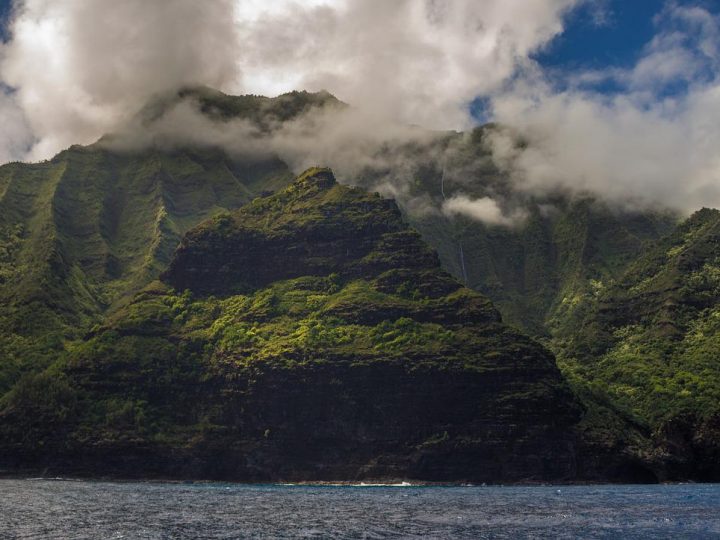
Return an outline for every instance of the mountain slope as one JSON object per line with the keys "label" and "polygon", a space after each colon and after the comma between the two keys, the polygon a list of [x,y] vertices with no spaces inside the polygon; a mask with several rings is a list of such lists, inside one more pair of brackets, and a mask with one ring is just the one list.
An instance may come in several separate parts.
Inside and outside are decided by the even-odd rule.
{"label": "mountain slope", "polygon": [[[288,181],[289,173],[282,163],[272,161],[240,165],[232,163],[217,151],[179,151],[171,153],[148,151],[141,154],[123,155],[96,148],[73,147],[47,162],[36,164],[11,164],[0,167],[0,300],[2,304],[0,353],[6,360],[0,371],[12,379],[29,364],[46,364],[62,346],[61,341],[96,320],[105,309],[155,278],[166,266],[182,234],[190,227],[225,208],[237,208],[254,197],[258,184],[263,188]],[[37,350],[37,355],[27,355],[28,348]],[[0,393],[7,388],[0,379]],[[38,337],[44,344],[36,347]]]}
{"label": "mountain slope", "polygon": [[[413,163],[412,179],[399,199],[410,222],[439,253],[444,267],[467,285],[491,298],[507,322],[534,336],[547,337],[552,335],[558,319],[572,318],[584,295],[591,294],[595,286],[618,278],[631,262],[648,246],[672,230],[679,218],[669,211],[622,210],[611,207],[592,196],[558,192],[532,194],[519,189],[511,177],[499,169],[494,161],[490,139],[497,127],[489,124],[465,134],[451,134],[436,140],[425,152],[407,148],[405,162]],[[457,196],[474,202],[488,198],[496,202],[506,218],[501,223],[487,222],[476,216],[441,211],[444,204]],[[370,170],[349,182],[372,189],[378,177],[385,178],[388,171]]]}
{"label": "mountain slope", "polygon": [[6,467],[48,467],[57,471],[267,480],[398,478],[487,481],[567,480],[577,477],[575,426],[582,412],[546,349],[505,326],[488,299],[463,287],[440,269],[437,257],[404,222],[393,202],[336,183],[329,170],[313,169],[300,176],[288,188],[198,226],[186,235],[161,282],[151,285],[78,344],[45,374],[26,378],[5,398],[0,416],[0,464]]}
{"label": "mountain slope", "polygon": [[[66,410],[62,400],[75,394],[63,385],[68,375],[54,370],[77,350],[77,338],[96,334],[108,313],[121,314],[128,308],[170,324],[156,309],[158,302],[181,312],[187,304],[208,306],[207,293],[255,295],[257,287],[272,290],[276,282],[298,277],[291,272],[301,260],[303,272],[344,275],[360,279],[377,264],[386,263],[412,239],[399,232],[378,261],[364,260],[373,250],[341,235],[344,227],[354,231],[359,223],[377,224],[381,216],[396,219],[386,208],[344,216],[345,221],[324,220],[309,203],[287,223],[284,205],[253,204],[257,219],[245,214],[243,227],[227,211],[243,206],[261,194],[284,188],[293,177],[281,159],[230,155],[206,144],[148,143],[148,148],[120,151],[110,135],[90,147],[73,147],[45,163],[3,165],[0,172],[0,397],[16,400],[22,395],[55,396],[58,411]],[[666,212],[622,212],[589,198],[560,193],[538,196],[523,192],[494,164],[487,139],[496,126],[487,126],[466,134],[436,134],[424,143],[383,149],[406,168],[369,167],[344,182],[374,190],[391,179],[405,218],[438,253],[443,266],[462,283],[490,297],[507,323],[542,339],[561,355],[561,366],[583,399],[587,411],[576,429],[581,441],[576,458],[578,476],[596,479],[704,478],[691,469],[667,473],[666,461],[678,453],[663,449],[673,435],[656,434],[655,445],[662,454],[652,457],[651,432],[665,423],[649,423],[632,401],[604,389],[614,381],[589,368],[604,351],[579,354],[566,343],[591,319],[597,297],[612,287],[639,254],[674,226],[676,217]],[[205,88],[191,88],[154,100],[135,119],[144,130],[179,105],[188,104],[219,124],[240,118],[257,125],[255,137],[277,128],[281,123],[323,107],[342,109],[344,105],[328,94],[293,93],[273,99],[256,96],[230,96]],[[456,196],[496,199],[512,223],[493,224],[442,211],[444,202]],[[397,287],[384,292],[415,301],[427,294],[416,287],[417,272],[392,277]],[[193,301],[164,288],[133,301],[133,295],[166,271],[165,278],[178,288],[194,290]],[[178,342],[189,343],[185,328],[170,328],[156,344],[167,360]],[[256,244],[244,240],[244,253],[225,250],[224,230],[258,235]],[[422,310],[394,301],[388,302],[386,315],[414,320]],[[710,317],[694,347],[712,354],[716,332]],[[343,317],[372,323],[363,306],[352,305],[358,314],[340,310]],[[685,438],[713,431],[695,431],[696,420],[677,423]],[[412,326],[386,330],[389,335],[418,337]],[[716,384],[715,372],[699,369],[705,386]],[[115,405],[130,415],[136,406],[118,396]],[[208,226],[220,238],[215,250],[203,233]],[[428,264],[428,250],[417,251],[417,265]],[[173,251],[184,234],[192,230],[175,259]],[[657,371],[661,386],[674,374]],[[218,220],[194,230],[195,226],[213,215]],[[308,333],[317,332],[316,323],[308,321]],[[367,162],[385,164],[382,154]],[[128,355],[124,343],[116,352],[122,357]],[[102,343],[94,341],[88,347],[104,350]],[[56,393],[42,386],[59,383]],[[303,236],[286,236],[286,228]],[[284,253],[290,239],[293,251]],[[318,229],[306,229],[306,220]]]}
{"label": "mountain slope", "polygon": [[720,448],[720,211],[704,209],[695,214],[631,265],[624,275],[616,284],[598,291],[583,317],[575,324],[568,320],[557,342],[561,362],[567,366],[566,371],[582,384],[606,387],[611,398],[636,414],[654,429],[661,448],[677,461],[677,476],[683,476],[693,469],[696,476],[717,476]]}

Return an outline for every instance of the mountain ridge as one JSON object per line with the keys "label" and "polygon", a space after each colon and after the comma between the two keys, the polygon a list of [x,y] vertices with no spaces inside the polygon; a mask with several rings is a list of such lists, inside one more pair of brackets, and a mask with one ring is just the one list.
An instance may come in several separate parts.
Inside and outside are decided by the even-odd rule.
{"label": "mountain ridge", "polygon": [[[126,309],[141,310],[153,303],[136,302],[136,294],[181,307],[191,301],[162,287],[152,294],[154,280],[161,274],[182,289],[195,282],[189,268],[199,270],[216,289],[193,288],[196,300],[222,289],[222,280],[238,277],[223,268],[224,250],[203,252],[192,265],[183,265],[185,276],[173,271],[174,251],[180,241],[194,247],[203,227],[235,223],[232,212],[241,206],[267,213],[273,224],[282,225],[282,217],[264,207],[271,193],[286,188],[294,178],[288,167],[277,155],[252,160],[234,157],[213,146],[178,145],[119,150],[102,142],[88,147],[75,146],[44,163],[0,165],[0,303],[0,401],[25,393],[30,396],[59,379],[55,394],[61,402],[70,394],[58,369],[84,337],[92,340],[111,331],[104,327]],[[444,319],[424,319],[418,324],[445,324],[462,312],[469,322],[499,324],[499,310],[504,321],[539,339],[558,355],[560,367],[585,408],[582,422],[574,428],[577,460],[585,464],[584,478],[599,480],[630,478],[637,480],[718,478],[711,466],[716,432],[712,415],[699,421],[677,414],[657,423],[613,391],[612,380],[593,367],[607,350],[576,354],[593,321],[600,296],[611,306],[620,302],[606,293],[637,273],[637,255],[672,238],[676,216],[663,212],[620,212],[594,199],[553,194],[543,199],[518,193],[494,164],[485,140],[491,125],[466,134],[444,134],[425,147],[409,146],[400,152],[413,165],[411,182],[399,192],[401,214],[431,247],[441,262],[459,281],[493,300],[468,307],[460,301],[432,306]],[[418,200],[440,210],[445,197],[459,194],[474,198],[493,197],[509,208],[522,204],[528,217],[516,227],[504,227],[438,211],[414,213],[413,206]],[[383,306],[394,320],[422,317],[412,295],[438,294],[448,283],[422,274],[427,292],[412,287],[415,274],[405,272],[376,283],[382,293],[401,297]],[[261,117],[264,99],[242,99],[201,89],[173,98],[216,116],[216,120]],[[294,92],[276,104],[280,113],[294,119],[332,98]],[[379,323],[371,307],[340,302],[326,313],[357,324]],[[308,257],[306,241],[290,255],[278,250],[272,271],[306,260],[306,268],[330,269],[317,257]],[[373,192],[389,171],[370,168],[344,180]],[[409,242],[416,246],[417,235],[405,234],[382,254],[388,261]],[[255,288],[268,286],[276,278],[295,280],[301,277],[273,275],[271,280],[241,285],[235,293],[254,294]],[[115,414],[139,415],[143,405],[119,400]],[[702,347],[711,352],[716,332],[709,317],[702,320],[709,338]],[[315,208],[305,207],[292,227],[303,230],[302,214],[319,218]],[[259,319],[271,308],[259,297],[253,312]],[[344,270],[342,248],[329,252],[337,261],[340,276]],[[415,337],[412,324],[386,330]],[[278,125],[278,115],[273,112],[264,129]],[[672,404],[677,398],[663,393],[662,404]],[[356,246],[351,241],[343,246],[348,256]],[[703,248],[714,254],[715,245],[706,241]],[[328,227],[329,240],[340,227]],[[643,264],[663,262],[661,249],[655,260]],[[526,339],[515,332],[513,338],[524,344]],[[449,158],[438,164],[438,151]],[[311,334],[319,330],[311,324],[306,330]],[[252,268],[253,262],[232,259]],[[662,381],[674,380],[661,372]],[[578,333],[577,343],[567,341]],[[710,392],[709,403],[718,403]],[[213,257],[216,264],[202,264]],[[258,241],[267,242],[263,231]],[[676,391],[687,390],[685,382]]]}
{"label": "mountain ridge", "polygon": [[[248,480],[320,480],[384,478],[410,478],[434,481],[512,481],[571,480],[578,475],[573,449],[577,443],[573,427],[582,412],[546,349],[502,324],[489,300],[465,288],[441,270],[437,258],[404,223],[396,204],[361,190],[337,185],[328,169],[312,169],[275,195],[261,198],[227,216],[214,217],[186,235],[161,283],[152,284],[77,344],[53,367],[54,376],[25,377],[5,398],[0,427],[3,433],[0,464],[17,468],[45,467],[62,473],[139,475]],[[215,274],[210,288],[207,273],[193,271],[200,260],[212,266],[215,250],[228,253],[236,272]],[[281,266],[274,256],[234,260],[253,244],[266,253],[279,242],[287,262]],[[330,246],[334,256],[322,256]],[[191,409],[177,405],[192,401]]]}

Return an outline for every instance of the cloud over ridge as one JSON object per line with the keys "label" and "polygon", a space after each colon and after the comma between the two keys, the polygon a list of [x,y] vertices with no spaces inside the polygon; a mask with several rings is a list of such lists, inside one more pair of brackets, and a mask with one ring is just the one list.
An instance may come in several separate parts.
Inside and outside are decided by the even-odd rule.
{"label": "cloud over ridge", "polygon": [[108,2],[104,0],[17,0],[10,41],[0,51],[0,80],[17,89],[16,101],[38,140],[30,158],[46,157],[72,143],[87,143],[103,134],[142,105],[151,95],[189,84],[203,84],[233,93],[275,94],[296,89],[329,90],[358,108],[373,109],[377,114],[430,128],[465,128],[471,123],[465,106],[478,95],[496,90],[515,70],[515,65],[562,30],[561,15],[578,0],[494,0],[479,3],[473,0],[329,0],[260,2],[255,0],[216,0],[209,2],[174,0]]}
{"label": "cloud over ridge", "polygon": [[[295,166],[319,159],[349,170],[368,164],[378,148],[419,138],[413,124],[430,130],[467,129],[474,125],[468,106],[478,96],[486,100],[492,119],[505,127],[489,139],[496,164],[505,171],[517,190],[534,194],[560,189],[595,194],[625,206],[665,205],[687,211],[703,206],[720,204],[720,19],[704,7],[667,2],[656,18],[656,33],[632,67],[565,73],[562,86],[532,58],[562,32],[568,13],[589,0],[367,0],[216,0],[202,3],[191,0],[123,0],[16,0],[8,43],[0,45],[0,112],[5,126],[0,138],[0,161],[45,159],[73,143],[87,144],[128,124],[141,106],[154,96],[187,85],[206,85],[234,94],[251,93],[273,95],[294,89],[327,90],[353,106],[355,111],[313,119],[315,128],[326,132],[324,137],[307,138],[310,123],[292,123],[273,137],[272,148]],[[179,137],[203,137],[224,146],[252,127],[208,125],[191,110],[179,109],[163,128]],[[456,199],[447,211],[501,224],[504,218],[486,201]],[[600,89],[609,80],[617,90],[609,93]]]}

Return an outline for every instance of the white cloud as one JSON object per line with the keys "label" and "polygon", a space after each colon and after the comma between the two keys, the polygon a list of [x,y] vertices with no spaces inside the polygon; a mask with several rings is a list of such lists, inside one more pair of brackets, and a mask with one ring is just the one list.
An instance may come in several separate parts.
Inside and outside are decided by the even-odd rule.
{"label": "white cloud", "polygon": [[0,129],[0,163],[17,160],[23,158],[33,143],[32,135],[22,110],[15,101],[13,96],[0,91],[0,119],[2,119],[2,129]]}
{"label": "white cloud", "polygon": [[446,200],[443,204],[442,209],[443,213],[449,216],[460,215],[491,225],[508,227],[522,224],[527,217],[526,213],[520,210],[516,210],[509,213],[504,212],[496,200],[486,197],[474,199],[464,195],[458,194]]}
{"label": "white cloud", "polygon": [[[720,77],[718,47],[720,19],[699,8],[685,8],[672,4],[657,18],[658,34],[646,48],[642,57],[633,68],[620,72],[614,70],[604,76],[596,72],[585,78],[576,76],[583,86],[557,92],[538,71],[528,73],[508,92],[494,96],[493,105],[497,120],[513,129],[498,132],[492,140],[497,162],[511,173],[519,188],[534,192],[564,188],[579,192],[591,192],[622,205],[664,205],[688,211],[707,205],[720,206]],[[625,90],[613,96],[591,91],[593,82],[603,82],[607,76],[624,86]],[[517,147],[514,133],[521,133],[526,145]]]}
{"label": "white cloud", "polygon": [[[576,0],[398,0],[348,0],[331,2],[317,2],[314,7],[301,9],[294,2],[284,2],[288,8],[263,15],[250,24],[241,25],[241,40],[244,46],[241,65],[247,90],[264,94],[290,89],[298,84],[310,90],[328,89],[355,106],[380,111],[384,116],[433,128],[463,128],[470,122],[465,106],[477,96],[497,90],[531,53],[549,41],[562,30],[562,15]],[[278,85],[283,80],[288,80],[288,86]]]}
{"label": "white cloud", "polygon": [[471,123],[465,107],[476,95],[497,90],[532,51],[544,45],[562,29],[562,14],[580,0],[307,0],[214,0],[206,3],[195,0],[17,0],[18,10],[11,26],[12,40],[0,50],[0,80],[17,89],[16,99],[38,141],[28,158],[44,158],[71,144],[91,142],[139,109],[151,95],[185,84],[203,84],[234,93],[275,94],[293,89],[328,90],[356,106],[387,118],[431,127],[465,127]]}
{"label": "white cloud", "polygon": [[214,86],[222,86],[235,80],[238,75],[235,57],[239,48],[235,26],[232,19],[232,0],[201,2],[194,0],[124,0],[120,2],[101,0],[26,0],[18,5],[15,19],[11,26],[11,40],[0,49],[0,80],[16,89],[16,99],[39,142],[28,157],[32,159],[48,157],[70,144],[91,142],[110,129],[120,120],[140,108],[151,95],[180,85],[203,83]]}

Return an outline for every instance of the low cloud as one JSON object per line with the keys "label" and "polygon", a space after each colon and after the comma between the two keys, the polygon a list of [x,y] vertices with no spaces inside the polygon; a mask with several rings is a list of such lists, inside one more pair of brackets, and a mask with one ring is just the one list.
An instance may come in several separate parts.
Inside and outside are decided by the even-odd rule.
{"label": "low cloud", "polygon": [[521,225],[527,217],[527,213],[522,210],[515,210],[509,213],[505,213],[496,200],[489,197],[474,199],[464,195],[458,194],[445,201],[442,206],[442,212],[448,216],[464,216],[479,221],[488,225],[511,227]]}
{"label": "low cloud", "polygon": [[[622,206],[635,208],[661,205],[689,212],[705,205],[720,206],[720,19],[703,9],[682,7],[671,4],[657,17],[658,34],[646,47],[642,56],[632,69],[590,73],[575,77],[576,86],[557,92],[543,73],[533,70],[526,72],[509,91],[495,96],[492,102],[496,121],[513,129],[496,130],[490,139],[497,164],[508,173],[517,189],[533,193],[541,193],[561,189],[594,194]],[[612,95],[595,91],[594,87],[610,80],[622,90]]]}
{"label": "low cloud", "polygon": [[[0,47],[0,81],[15,89],[14,99],[21,110],[36,141],[30,151],[23,154],[17,147],[5,147],[3,153],[30,160],[46,158],[75,143],[88,144],[108,132],[137,111],[154,94],[185,85],[200,84],[221,87],[236,80],[239,74],[235,58],[239,48],[236,28],[232,18],[233,0],[214,0],[210,3],[191,0],[124,0],[117,2],[102,0],[16,0],[9,41]],[[22,139],[17,133],[12,138]]]}
{"label": "low cloud", "polygon": [[34,142],[31,130],[26,119],[23,111],[16,102],[12,94],[0,91],[0,117],[2,120],[3,126],[0,132],[0,163],[16,160],[27,154]]}
{"label": "low cloud", "polygon": [[466,128],[472,124],[467,105],[477,96],[497,90],[533,52],[547,43],[562,30],[562,16],[580,0],[380,0],[272,0],[215,0],[206,3],[195,0],[122,0],[16,0],[9,41],[0,47],[0,81],[15,89],[15,99],[36,141],[28,153],[6,145],[0,154],[31,160],[46,158],[72,144],[88,144],[125,122],[152,96],[188,85],[205,85],[235,94],[250,93],[273,95],[292,90],[328,90],[355,107],[384,120],[433,128]]}
{"label": "low cloud", "polygon": [[[366,186],[396,197],[415,212],[446,212],[502,226],[523,221],[511,211],[507,191],[519,194],[518,201],[557,191],[592,194],[625,207],[671,206],[688,212],[702,205],[720,206],[720,27],[718,17],[706,9],[668,2],[656,18],[656,33],[634,66],[566,74],[561,85],[532,60],[532,56],[562,32],[565,15],[578,6],[595,7],[596,24],[612,24],[614,16],[605,1],[569,0],[317,0],[303,1],[217,0],[206,4],[190,0],[131,0],[109,3],[105,0],[16,0],[9,41],[0,48],[0,110],[4,123],[0,141],[0,161],[43,159],[74,143],[90,144],[106,133],[116,134],[103,142],[125,150],[151,145],[212,144],[239,155],[278,155],[296,170],[315,163],[332,166],[346,179],[374,172]],[[192,103],[181,103],[150,128],[137,124],[136,113],[152,97],[190,85],[206,85],[232,93],[276,94],[295,89],[326,89],[353,106],[349,109],[315,112],[264,132],[248,121],[216,122],[200,114]],[[468,104],[480,95],[492,117],[502,127],[491,131],[486,140],[507,190],[471,190],[483,165],[466,164],[454,173],[455,195],[443,204],[437,195],[419,195],[414,185],[418,160],[436,169],[448,161],[447,130],[473,127]]]}

